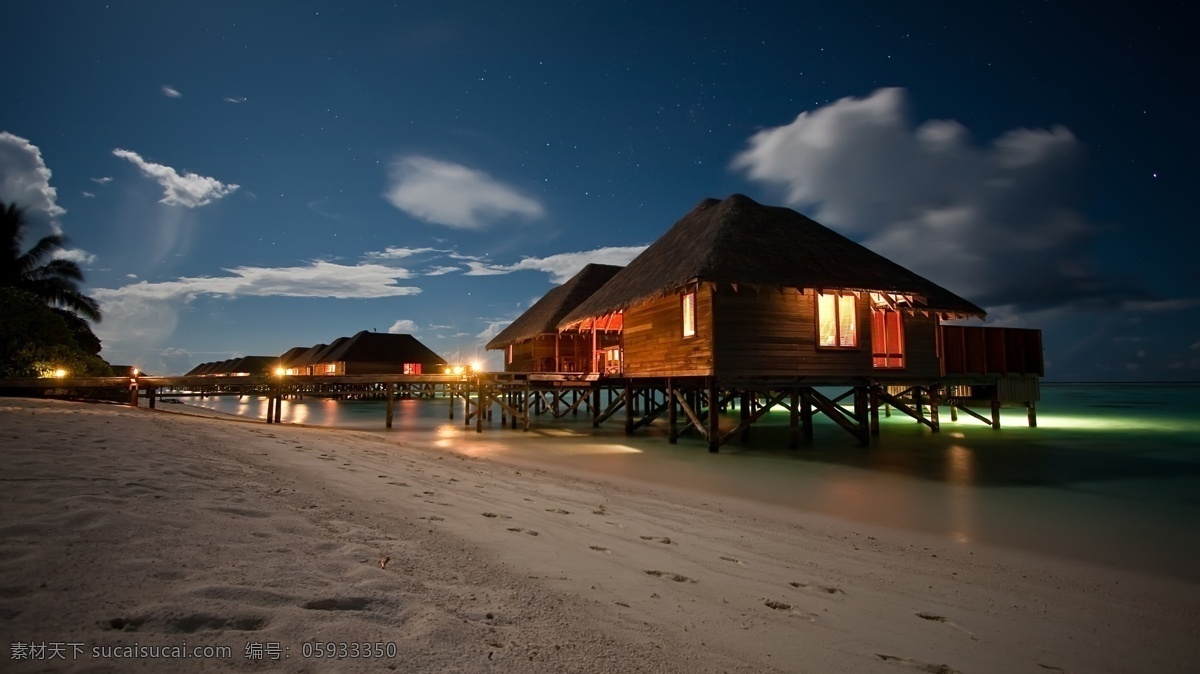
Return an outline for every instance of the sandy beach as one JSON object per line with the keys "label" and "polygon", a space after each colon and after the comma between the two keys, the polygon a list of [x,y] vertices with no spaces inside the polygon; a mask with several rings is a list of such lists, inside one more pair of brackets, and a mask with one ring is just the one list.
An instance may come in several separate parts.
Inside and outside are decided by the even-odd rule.
{"label": "sandy beach", "polygon": [[96,404],[0,399],[3,484],[0,506],[0,616],[6,648],[4,671],[95,671],[720,672],[1192,672],[1200,655],[1200,588],[1196,584],[1058,558],[864,525],[697,491],[657,489],[642,483],[478,456],[359,432],[260,423]]}

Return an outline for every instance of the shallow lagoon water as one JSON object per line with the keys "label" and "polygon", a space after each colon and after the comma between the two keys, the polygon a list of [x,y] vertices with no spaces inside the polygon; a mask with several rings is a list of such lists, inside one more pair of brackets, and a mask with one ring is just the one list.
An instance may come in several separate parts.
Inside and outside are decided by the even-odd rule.
{"label": "shallow lagoon water", "polygon": [[[1194,411],[1200,386],[1150,385],[1044,385],[1036,429],[1027,428],[1024,409],[1004,409],[999,432],[962,414],[955,423],[943,407],[941,433],[935,434],[901,414],[881,419],[882,435],[870,448],[862,448],[845,432],[817,414],[814,441],[798,450],[786,449],[788,414],[784,409],[770,412],[745,443],[735,441],[711,455],[702,440],[684,437],[676,446],[666,442],[665,421],[626,437],[617,418],[594,430],[586,413],[560,420],[540,416],[529,433],[502,427],[498,412],[480,435],[463,423],[461,402],[454,421],[448,420],[449,400],[398,400],[393,430],[383,430],[383,401],[284,400],[284,422],[372,431],[407,443],[522,463],[545,464],[599,478],[609,476],[751,500],[852,521],[935,534],[966,545],[976,543],[999,545],[1200,581],[1200,415]],[[266,398],[226,396],[187,402],[226,413],[265,418]],[[722,425],[737,423],[733,414]]]}

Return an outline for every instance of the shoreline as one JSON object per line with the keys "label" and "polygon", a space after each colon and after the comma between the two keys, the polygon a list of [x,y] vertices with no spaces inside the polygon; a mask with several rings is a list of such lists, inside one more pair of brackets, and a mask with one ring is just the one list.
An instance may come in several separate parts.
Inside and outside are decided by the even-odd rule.
{"label": "shoreline", "polygon": [[[179,638],[230,642],[265,636],[297,646],[317,633],[403,635],[406,655],[394,661],[410,671],[489,671],[900,671],[945,665],[948,671],[1187,671],[1200,653],[1196,632],[1200,588],[1195,584],[975,544],[961,545],[725,497],[483,458],[381,438],[371,432],[256,423],[227,424],[225,418],[72,403],[0,399],[4,459],[12,468],[0,526],[0,610],[10,642],[65,636],[96,643]],[[338,661],[344,671],[373,671],[380,663]],[[136,631],[112,630],[113,619],[141,620]],[[321,664],[292,659],[279,666],[290,672]],[[253,668],[240,657],[223,668]],[[303,608],[315,602],[342,610]]]}

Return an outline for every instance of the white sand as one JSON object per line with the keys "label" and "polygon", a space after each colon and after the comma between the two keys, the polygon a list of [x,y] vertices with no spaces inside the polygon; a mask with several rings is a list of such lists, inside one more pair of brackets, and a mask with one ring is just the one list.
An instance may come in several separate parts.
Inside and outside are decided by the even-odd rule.
{"label": "white sand", "polygon": [[[861,525],[704,494],[664,490],[421,447],[408,447],[370,434],[244,422],[100,405],[0,399],[0,620],[7,653],[0,657],[2,671],[128,671],[679,672],[1098,672],[1195,671],[1200,658],[1200,586]],[[230,658],[177,660],[93,658],[93,647],[138,646],[226,646]],[[305,659],[304,642],[394,642],[395,658]],[[84,652],[69,661],[11,661],[13,643],[79,643]],[[288,657],[275,662],[246,659],[246,644],[277,645]],[[496,441],[521,442],[511,433]]]}

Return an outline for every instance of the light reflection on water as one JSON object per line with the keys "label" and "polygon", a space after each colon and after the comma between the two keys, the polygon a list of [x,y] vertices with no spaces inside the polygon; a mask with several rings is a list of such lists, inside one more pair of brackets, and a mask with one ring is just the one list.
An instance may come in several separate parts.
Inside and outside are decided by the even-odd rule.
{"label": "light reflection on water", "polygon": [[[862,522],[935,533],[961,543],[987,542],[1145,569],[1200,580],[1200,534],[1194,524],[1200,517],[1200,420],[1188,407],[1200,387],[1142,386],[1116,387],[1046,386],[1038,410],[1038,429],[1026,428],[1024,409],[1004,409],[1000,432],[962,414],[956,423],[943,411],[941,434],[934,434],[901,414],[882,419],[882,436],[871,448],[861,448],[843,431],[818,415],[813,443],[796,451],[786,450],[788,412],[767,413],[746,444],[734,443],[711,455],[694,436],[670,446],[660,421],[626,438],[619,418],[593,429],[589,415],[536,418],[529,432],[502,427],[498,411],[480,435],[463,423],[461,402],[450,421],[448,400],[398,400],[391,432],[383,430],[383,401],[284,400],[281,412],[285,422],[367,430],[404,442],[482,458],[547,464],[601,478],[608,475],[752,500]],[[226,397],[187,401],[228,413],[265,418],[266,399]],[[737,423],[736,413],[721,421],[724,428]]]}

